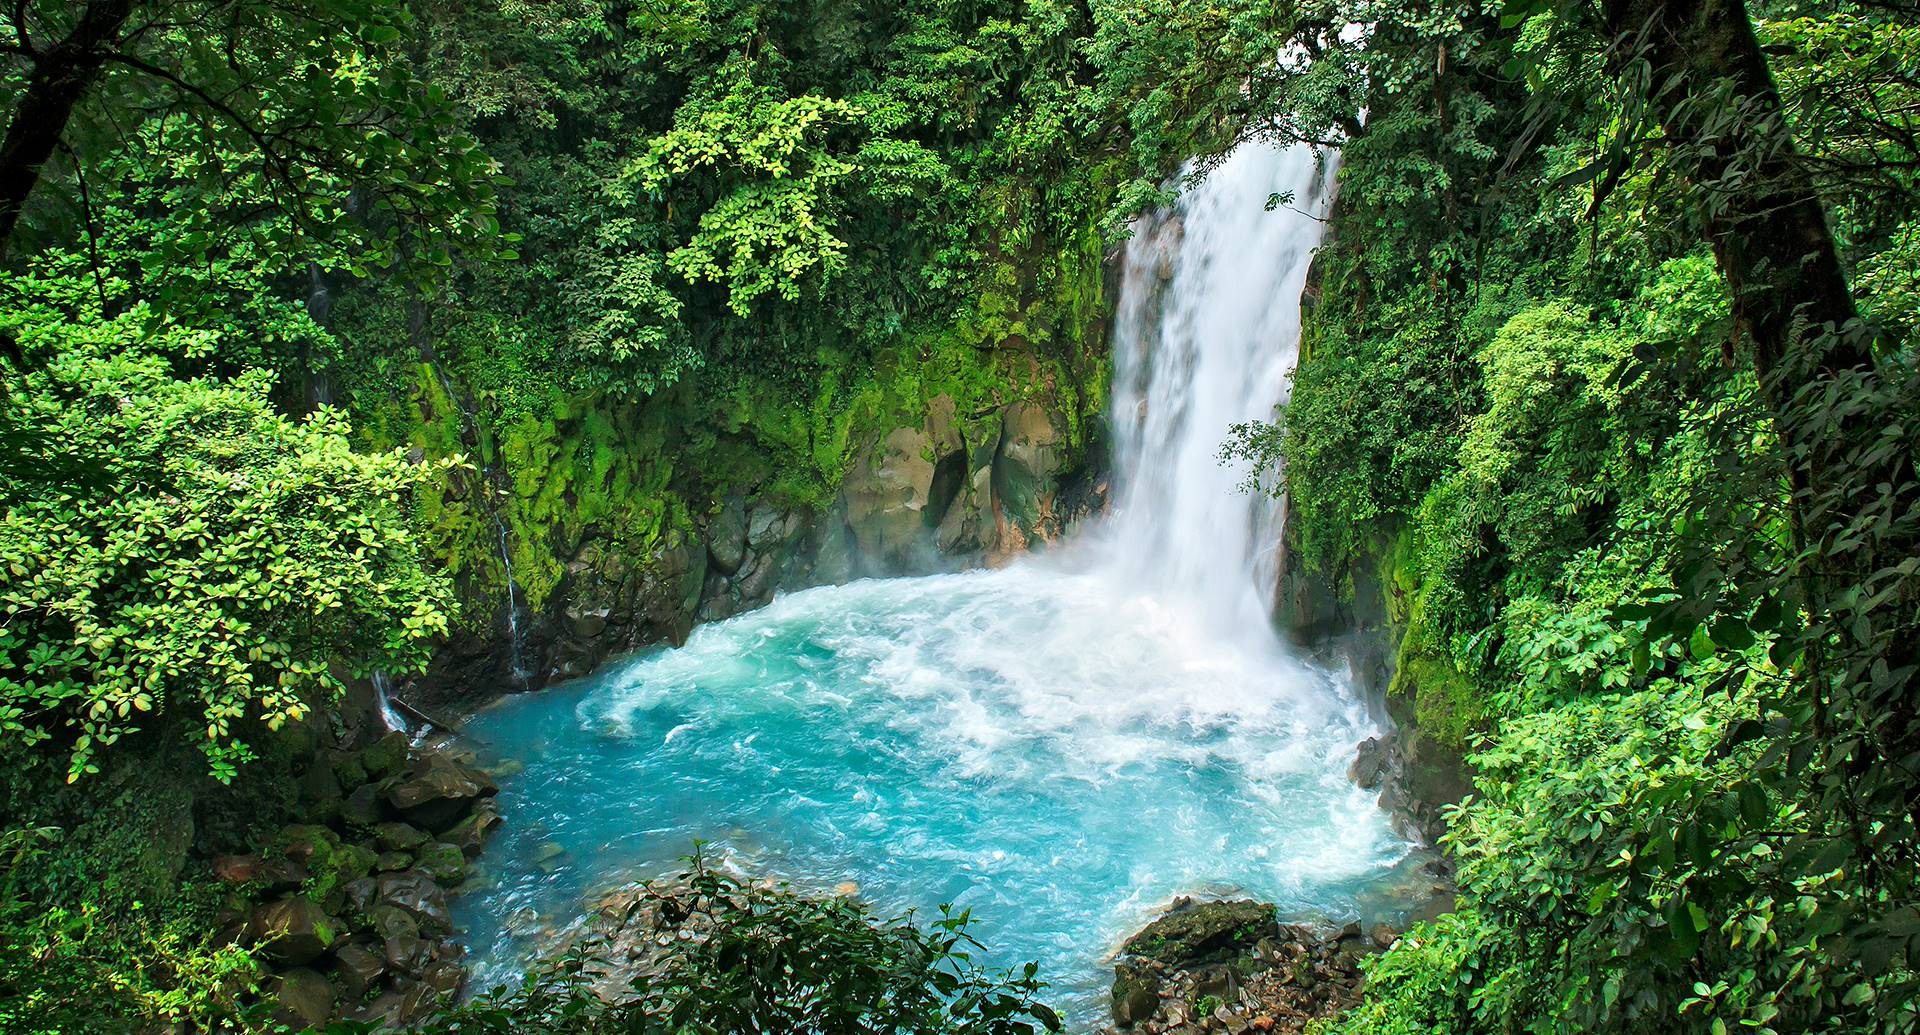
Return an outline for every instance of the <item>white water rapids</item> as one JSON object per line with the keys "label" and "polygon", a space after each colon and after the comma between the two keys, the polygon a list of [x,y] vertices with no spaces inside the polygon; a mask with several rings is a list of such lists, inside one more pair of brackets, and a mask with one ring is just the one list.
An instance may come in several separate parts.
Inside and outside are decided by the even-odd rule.
{"label": "white water rapids", "polygon": [[[1355,744],[1375,730],[1340,676],[1295,657],[1272,630],[1269,595],[1278,530],[1274,502],[1238,491],[1245,474],[1216,458],[1233,422],[1268,419],[1284,394],[1298,339],[1300,298],[1329,175],[1309,152],[1248,145],[1232,156],[1166,217],[1145,221],[1131,244],[1116,324],[1114,512],[1062,549],[994,571],[858,582],[785,595],[761,610],[697,629],[685,646],[609,666],[575,687],[517,699],[477,720],[476,731],[527,769],[505,783],[506,833],[487,850],[498,887],[462,897],[461,916],[486,977],[511,972],[529,932],[572,916],[585,894],[622,877],[670,873],[699,837],[752,868],[823,890],[851,881],[883,911],[971,906],[997,963],[1038,959],[1077,1026],[1090,1026],[1102,1013],[1103,955],[1174,895],[1252,895],[1294,910],[1350,918],[1380,907],[1381,886],[1408,854],[1374,801],[1345,777]],[[1303,211],[1265,208],[1273,193],[1292,194]]]}

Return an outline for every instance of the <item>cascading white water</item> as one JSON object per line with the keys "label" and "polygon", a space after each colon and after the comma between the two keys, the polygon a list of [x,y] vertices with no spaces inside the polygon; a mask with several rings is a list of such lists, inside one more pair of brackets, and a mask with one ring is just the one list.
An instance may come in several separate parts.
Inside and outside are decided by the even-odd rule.
{"label": "cascading white water", "polygon": [[409,724],[393,704],[391,693],[391,678],[385,671],[376,671],[371,678],[371,683],[375,693],[376,710],[387,730],[403,733],[410,732]]}
{"label": "cascading white water", "polygon": [[476,718],[470,728],[526,769],[504,783],[505,828],[483,864],[499,883],[457,902],[484,982],[509,978],[540,929],[569,922],[585,897],[621,878],[672,872],[697,838],[744,868],[824,891],[851,883],[880,910],[974,908],[995,963],[1038,960],[1076,1030],[1101,1021],[1109,979],[1100,958],[1174,895],[1257,896],[1290,911],[1359,918],[1395,908],[1381,888],[1409,855],[1373,799],[1345,777],[1355,743],[1374,732],[1365,710],[1335,673],[1294,657],[1272,629],[1265,594],[1278,530],[1272,501],[1239,491],[1244,473],[1217,460],[1231,423],[1268,418],[1284,394],[1298,333],[1300,291],[1320,224],[1298,211],[1265,209],[1269,194],[1291,194],[1308,213],[1322,205],[1324,174],[1309,153],[1251,146],[1232,156],[1171,214],[1146,222],[1132,245],[1116,326],[1116,509],[1071,548],[989,571],[858,582],[783,595],[763,609],[696,629],[684,646],[609,666],[568,689],[524,696]]}
{"label": "cascading white water", "polygon": [[[1287,149],[1255,144],[1237,149],[1170,213],[1142,219],[1127,248],[1125,274],[1114,325],[1115,372],[1112,407],[1117,504],[1106,529],[1108,561],[1151,592],[1178,596],[1203,609],[1212,624],[1257,637],[1270,625],[1279,511],[1270,496],[1240,491],[1248,472],[1218,455],[1232,425],[1271,419],[1286,393],[1301,330],[1299,301],[1321,230],[1333,157],[1298,146]],[[1264,211],[1275,194],[1292,202]]]}
{"label": "cascading white water", "polygon": [[529,674],[523,664],[521,647],[522,639],[519,618],[520,602],[512,562],[508,532],[505,522],[496,511],[494,518],[498,535],[499,548],[506,594],[506,614],[508,622],[509,668],[509,677],[518,688],[526,689]]}

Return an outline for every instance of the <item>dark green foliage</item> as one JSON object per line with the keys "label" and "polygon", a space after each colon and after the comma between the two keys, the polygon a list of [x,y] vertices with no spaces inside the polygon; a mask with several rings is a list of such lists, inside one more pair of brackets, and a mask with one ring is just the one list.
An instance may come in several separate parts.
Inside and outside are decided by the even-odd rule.
{"label": "dark green foliage", "polygon": [[[1679,16],[1636,50],[1633,28],[1689,7],[1654,3],[1587,8],[1519,3],[1485,15],[1415,4],[1373,38],[1380,67],[1428,67],[1373,94],[1367,133],[1344,150],[1343,192],[1292,404],[1279,428],[1250,431],[1244,449],[1285,455],[1297,546],[1332,572],[1379,562],[1403,636],[1397,681],[1426,732],[1478,748],[1478,794],[1457,812],[1449,844],[1461,863],[1461,912],[1416,930],[1372,966],[1368,1003],[1337,1027],[1347,1032],[1906,1031],[1916,1026],[1911,901],[1915,879],[1913,655],[1920,489],[1910,461],[1920,406],[1912,368],[1902,231],[1917,208],[1907,132],[1875,116],[1912,90],[1911,24],[1882,10],[1848,7],[1812,19],[1784,4],[1756,25],[1784,94],[1771,102],[1746,73],[1702,63],[1735,51],[1747,16],[1735,4],[1705,24]],[[1820,233],[1774,233],[1802,204],[1809,189],[1832,215],[1836,261],[1857,271],[1873,324],[1820,327],[1841,306],[1817,283],[1818,259],[1752,261],[1761,248],[1824,248]],[[1696,32],[1677,53],[1660,49],[1671,32]]]}
{"label": "dark green foliage", "polygon": [[[567,958],[536,972],[517,988],[503,988],[423,1022],[420,1030],[447,1035],[632,1032],[692,1035],[806,1031],[829,1035],[1023,1035],[1061,1029],[1059,1018],[1035,997],[1042,989],[1031,964],[1011,975],[985,971],[970,956],[980,946],[967,934],[968,914],[945,914],[931,925],[879,918],[847,898],[813,898],[721,874],[697,862],[669,891],[651,889],[622,908],[654,908],[703,937],[674,943],[657,974],[612,991],[611,1005],[593,990],[606,965],[594,943],[577,946]],[[343,1024],[329,1030],[342,1033],[362,1030]]]}

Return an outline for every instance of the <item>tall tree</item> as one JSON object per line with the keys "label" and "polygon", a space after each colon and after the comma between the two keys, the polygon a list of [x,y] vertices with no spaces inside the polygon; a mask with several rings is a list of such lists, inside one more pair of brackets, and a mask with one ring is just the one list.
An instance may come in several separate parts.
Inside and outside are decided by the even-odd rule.
{"label": "tall tree", "polygon": [[274,251],[294,271],[316,256],[362,273],[400,263],[423,273],[445,263],[454,248],[489,250],[500,244],[494,209],[495,170],[470,137],[458,132],[453,108],[442,91],[418,80],[398,49],[415,26],[405,6],[388,0],[307,0],[293,5],[254,0],[18,0],[0,11],[0,256],[1,263],[29,236],[56,243],[73,236],[71,209],[88,207],[87,180],[112,163],[146,167],[195,194],[195,204],[172,204],[182,262],[198,258],[274,221]]}

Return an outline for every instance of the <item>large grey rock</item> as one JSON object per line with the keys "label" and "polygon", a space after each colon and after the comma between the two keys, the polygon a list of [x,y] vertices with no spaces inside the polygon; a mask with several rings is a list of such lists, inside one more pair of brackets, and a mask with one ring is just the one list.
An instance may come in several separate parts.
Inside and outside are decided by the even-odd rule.
{"label": "large grey rock", "polygon": [[368,991],[378,985],[386,976],[387,966],[384,957],[359,944],[347,944],[336,952],[336,972],[343,991],[348,999],[354,1001],[362,1000]]}
{"label": "large grey rock", "polygon": [[1385,778],[1390,759],[1386,743],[1377,737],[1370,737],[1357,746],[1355,757],[1348,769],[1349,778],[1363,790],[1377,790]]}
{"label": "large grey rock", "polygon": [[736,497],[726,502],[706,530],[707,546],[712,567],[723,575],[733,575],[745,561],[748,543],[748,526],[744,501]]}
{"label": "large grey rock", "polygon": [[764,555],[784,545],[791,536],[799,522],[791,515],[762,504],[755,507],[748,525],[747,544],[754,553]]}
{"label": "large grey rock", "polygon": [[400,778],[387,789],[386,800],[410,821],[435,832],[445,831],[471,812],[475,800],[498,794],[498,786],[482,771],[455,761],[439,753],[431,753],[418,758]]}
{"label": "large grey rock", "polygon": [[848,527],[845,504],[842,499],[816,522],[813,529],[813,579],[823,584],[840,584],[852,578],[854,567],[852,534]]}
{"label": "large grey rock", "polygon": [[928,541],[925,509],[929,501],[934,471],[932,443],[924,431],[916,427],[898,427],[883,440],[862,451],[846,476],[843,492],[849,526],[860,549],[867,559],[894,568],[910,566],[914,553]]}
{"label": "large grey rock", "polygon": [[1023,401],[1010,404],[1003,414],[1001,435],[992,475],[993,492],[1008,541],[999,544],[1004,551],[1025,548],[1033,539],[1051,539],[1058,531],[1053,505],[1057,479],[1065,462],[1064,438],[1050,413],[1036,402]]}

